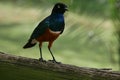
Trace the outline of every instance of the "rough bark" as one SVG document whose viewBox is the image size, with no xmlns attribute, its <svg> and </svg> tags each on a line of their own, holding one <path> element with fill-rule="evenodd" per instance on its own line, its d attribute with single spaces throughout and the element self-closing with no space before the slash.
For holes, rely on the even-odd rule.
<svg viewBox="0 0 120 80">
<path fill-rule="evenodd" d="M 17 56 L 13 55 L 0 52 L 0 64 L 0 68 L 2 68 L 1 66 L 3 64 L 10 64 L 8 65 L 12 64 L 14 66 L 18 65 L 16 66 L 19 67 L 24 66 L 28 68 L 35 69 L 39 72 L 39 70 L 48 71 L 48 73 L 47 73 L 48 75 L 50 70 L 50 75 L 52 71 L 54 73 L 53 76 L 51 76 L 47 75 L 48 78 L 49 78 L 48 80 L 120 80 L 120 72 L 114 71 L 113 71 L 110 69 L 98 69 L 94 68 L 82 67 L 78 67 L 73 65 L 65 64 L 60 63 L 62 64 L 60 64 L 54 63 L 50 61 L 44 62 L 40 62 L 39 60 L 25 57 Z M 41 76 L 41 74 L 38 75 L 40 76 L 38 77 L 43 78 L 45 79 L 35 79 L 38 80 L 47 80 L 46 78 L 46 77 Z M 24 79 L 16 79 L 19 80 L 26 80 Z M 12 74 L 12 72 L 16 73 L 13 71 L 9 72 Z M 56 76 L 54 76 L 54 74 L 59 74 Z M 5 71 L 6 68 L 3 68 L 4 70 L 2 71 Z M 7 73 L 5 73 L 6 75 L 6 79 L 7 77 Z M 43 73 L 42 75 L 46 75 L 46 74 Z M 28 78 L 28 80 L 30 80 L 32 79 L 29 79 L 29 75 Z M 10 80 L 16 80 L 14 79 L 10 78 L 12 79 Z M 2 76 L 4 75 L 1 72 Z M 26 69 L 25 67 L 24 71 Z M 0 69 L 1 71 L 0 72 L 3 70 Z M 17 74 L 19 73 L 18 71 Z M 57 76 L 60 75 L 62 76 Z M 54 78 L 57 77 L 59 78 Z M 5 65 L 4 67 L 6 67 Z M 16 76 L 15 74 L 14 76 Z M 9 68 L 10 70 L 10 67 Z"/>
</svg>

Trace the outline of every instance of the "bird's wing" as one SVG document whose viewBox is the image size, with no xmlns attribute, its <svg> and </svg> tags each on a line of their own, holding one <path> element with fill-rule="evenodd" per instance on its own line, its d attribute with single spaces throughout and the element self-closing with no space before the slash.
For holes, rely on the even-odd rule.
<svg viewBox="0 0 120 80">
<path fill-rule="evenodd" d="M 59 19 L 53 16 L 49 16 L 46 18 L 41 22 L 39 24 L 35 29 L 32 34 L 30 38 L 30 39 L 34 39 L 37 38 L 43 34 L 44 34 L 44 33 L 46 30 L 48 28 L 55 32 L 57 31 L 61 31 L 60 32 L 61 35 L 64 30 L 64 24 L 65 26 L 64 21 L 64 19 L 63 18 L 59 20 Z"/>
<path fill-rule="evenodd" d="M 42 22 L 40 22 L 36 28 L 34 30 L 30 38 L 30 39 L 34 39 L 39 37 L 40 35 L 44 34 L 44 33 L 49 26 L 49 17 L 45 18 Z"/>
</svg>

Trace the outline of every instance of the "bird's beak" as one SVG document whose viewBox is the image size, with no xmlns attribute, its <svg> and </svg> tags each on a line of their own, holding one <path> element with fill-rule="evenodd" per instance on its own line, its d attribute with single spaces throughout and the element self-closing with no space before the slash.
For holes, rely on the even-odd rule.
<svg viewBox="0 0 120 80">
<path fill-rule="evenodd" d="M 65 11 L 69 11 L 67 7 L 66 6 Z"/>
</svg>

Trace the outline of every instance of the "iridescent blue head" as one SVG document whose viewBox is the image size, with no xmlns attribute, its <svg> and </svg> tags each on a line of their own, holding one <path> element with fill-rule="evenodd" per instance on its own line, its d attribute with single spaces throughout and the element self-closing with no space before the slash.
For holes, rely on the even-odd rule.
<svg viewBox="0 0 120 80">
<path fill-rule="evenodd" d="M 52 13 L 59 13 L 64 14 L 66 10 L 67 12 L 68 10 L 67 5 L 66 5 L 62 3 L 56 3 L 52 11 Z"/>
</svg>

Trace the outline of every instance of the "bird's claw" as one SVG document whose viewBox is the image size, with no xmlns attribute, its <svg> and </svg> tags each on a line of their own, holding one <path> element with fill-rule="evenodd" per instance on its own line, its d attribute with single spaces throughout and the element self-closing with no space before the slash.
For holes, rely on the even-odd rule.
<svg viewBox="0 0 120 80">
<path fill-rule="evenodd" d="M 56 60 L 47 60 L 54 63 L 61 64 L 61 62 L 57 62 Z"/>
<path fill-rule="evenodd" d="M 39 61 L 41 62 L 45 62 L 47 61 L 42 59 L 44 58 L 39 58 Z"/>
</svg>

